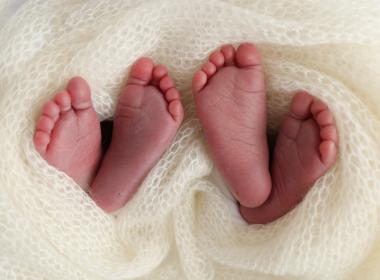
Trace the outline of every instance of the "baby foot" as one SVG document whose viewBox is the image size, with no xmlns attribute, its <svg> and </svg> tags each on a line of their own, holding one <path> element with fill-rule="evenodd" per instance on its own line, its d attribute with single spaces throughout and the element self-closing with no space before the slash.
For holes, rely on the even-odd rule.
<svg viewBox="0 0 380 280">
<path fill-rule="evenodd" d="M 318 178 L 324 175 L 332 166 L 336 160 L 338 148 L 338 134 L 332 113 L 324 103 L 314 98 L 310 94 L 303 92 L 296 94 L 292 101 L 289 114 L 282 123 L 276 142 L 271 169 L 272 179 L 273 185 L 272 192 L 269 198 L 262 206 L 255 209 L 251 209 L 241 206 L 240 211 L 244 219 L 250 223 L 268 223 L 280 217 L 288 212 L 296 206 L 303 198 Z"/>
<path fill-rule="evenodd" d="M 48 163 L 72 177 L 81 187 L 85 189 L 90 185 L 96 171 L 101 154 L 101 137 L 99 120 L 95 111 L 92 105 L 90 89 L 86 81 L 79 77 L 75 77 L 69 81 L 67 89 L 56 94 L 54 100 L 46 103 L 43 108 L 42 113 L 37 123 L 34 139 L 35 148 Z"/>
<path fill-rule="evenodd" d="M 210 55 L 209 60 L 203 65 L 202 69 L 195 74 L 193 80 L 193 89 L 198 117 L 203 125 L 204 131 L 214 162 L 236 199 L 243 205 L 247 207 L 258 207 L 266 201 L 270 193 L 271 187 L 271 181 L 269 171 L 268 147 L 266 129 L 267 124 L 266 95 L 264 76 L 262 69 L 260 54 L 254 45 L 246 43 L 240 45 L 236 51 L 231 45 L 227 45 Z"/>
<path fill-rule="evenodd" d="M 112 140 L 98 173 L 91 187 L 90 195 L 102 209 L 108 212 L 112 212 L 122 207 L 134 194 L 144 178 L 159 159 L 171 143 L 183 119 L 183 109 L 178 92 L 173 81 L 168 75 L 167 69 L 161 65 L 154 66 L 153 62 L 147 58 L 141 58 L 133 65 L 128 82 L 119 99 L 115 115 Z"/>
</svg>

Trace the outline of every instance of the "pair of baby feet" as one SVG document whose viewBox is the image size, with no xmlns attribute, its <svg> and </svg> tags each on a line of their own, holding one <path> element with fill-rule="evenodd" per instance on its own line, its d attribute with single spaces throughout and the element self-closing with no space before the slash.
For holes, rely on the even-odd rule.
<svg viewBox="0 0 380 280">
<path fill-rule="evenodd" d="M 167 68 L 161 65 L 155 66 L 149 58 L 141 58 L 133 65 L 127 84 L 120 95 L 115 114 L 113 126 L 112 140 L 105 154 L 103 155 L 100 123 L 92 104 L 90 88 L 84 79 L 77 77 L 70 80 L 65 90 L 56 94 L 53 100 L 46 103 L 42 110 L 42 114 L 37 123 L 34 144 L 37 150 L 47 162 L 72 177 L 82 188 L 86 190 L 98 205 L 107 212 L 112 212 L 122 207 L 132 196 L 146 175 L 159 159 L 173 139 L 183 119 L 183 108 L 173 80 L 169 77 Z"/>
<path fill-rule="evenodd" d="M 284 215 L 299 203 L 316 180 L 324 174 L 336 162 L 338 135 L 332 114 L 326 105 L 305 92 L 297 93 L 292 100 L 289 114 L 285 117 L 278 134 L 271 163 L 269 157 L 266 129 L 266 91 L 260 55 L 254 44 L 244 43 L 235 50 L 233 46 L 227 45 L 212 53 L 200 71 L 195 73 L 192 86 L 198 116 L 203 126 L 207 142 L 214 162 L 239 204 L 241 216 L 249 223 L 268 223 Z M 98 205 L 107 212 L 112 212 L 123 206 L 135 193 L 144 178 L 170 145 L 183 119 L 184 114 L 178 91 L 165 66 L 155 65 L 149 58 L 141 58 L 132 67 L 128 81 L 119 98 L 114 118 L 112 138 L 108 151 L 102 153 L 100 124 L 91 102 L 90 88 L 82 78 L 77 77 L 70 80 L 65 90 L 56 94 L 53 100 L 46 103 L 37 124 L 34 142 L 36 149 L 47 162 L 70 176 L 85 189 Z"/>
</svg>

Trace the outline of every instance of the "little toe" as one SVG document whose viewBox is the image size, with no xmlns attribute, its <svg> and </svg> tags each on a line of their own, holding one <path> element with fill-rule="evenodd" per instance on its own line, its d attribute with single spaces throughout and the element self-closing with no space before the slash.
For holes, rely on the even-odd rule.
<svg viewBox="0 0 380 280">
<path fill-rule="evenodd" d="M 250 43 L 244 43 L 240 45 L 236 51 L 235 58 L 236 63 L 238 67 L 243 67 L 241 68 L 248 67 L 260 67 L 261 65 L 261 59 L 260 54 L 255 45 L 254 45 Z"/>
<path fill-rule="evenodd" d="M 200 70 L 195 73 L 192 82 L 192 89 L 194 94 L 198 93 L 199 91 L 203 89 L 207 82 L 207 74 L 204 72 Z"/>
<path fill-rule="evenodd" d="M 158 85 L 161 79 L 166 76 L 168 75 L 168 70 L 166 66 L 162 65 L 159 64 L 154 67 L 153 72 L 152 82 L 154 85 Z"/>
<path fill-rule="evenodd" d="M 334 163 L 336 159 L 337 153 L 337 146 L 335 142 L 331 141 L 327 140 L 329 141 L 324 141 L 320 144 L 319 149 L 321 156 L 322 161 L 326 166 L 327 168 L 331 167 Z"/>
<path fill-rule="evenodd" d="M 70 110 L 71 108 L 71 97 L 67 91 L 64 91 L 57 93 L 54 99 L 54 100 L 57 104 L 59 107 L 61 112 L 65 112 Z"/>
<path fill-rule="evenodd" d="M 182 104 L 180 100 L 178 99 L 174 99 L 176 100 L 171 101 L 168 106 L 168 110 L 171 115 L 173 118 L 178 124 L 182 122 L 184 116 L 184 112 Z"/>
<path fill-rule="evenodd" d="M 54 127 L 55 121 L 51 118 L 47 116 L 43 115 L 42 115 L 37 122 L 37 123 L 36 127 L 37 131 L 41 131 L 50 134 L 52 130 Z"/>
<path fill-rule="evenodd" d="M 174 101 L 172 100 L 180 99 L 180 97 L 179 93 L 176 88 L 172 88 L 167 91 L 166 90 L 165 97 L 168 102 Z"/>
<path fill-rule="evenodd" d="M 144 57 L 137 60 L 132 67 L 130 73 L 128 84 L 142 85 L 143 86 L 148 85 L 152 78 L 153 70 L 154 66 L 153 61 L 149 58 Z"/>
<path fill-rule="evenodd" d="M 41 131 L 36 131 L 33 141 L 36 149 L 40 154 L 44 154 L 46 152 L 47 148 L 48 145 L 50 141 L 50 137 L 49 134 L 46 133 Z"/>
<path fill-rule="evenodd" d="M 168 76 L 166 76 L 160 80 L 159 85 L 160 88 L 163 93 L 164 91 L 164 93 L 170 89 L 175 87 L 175 83 L 174 83 L 173 79 Z"/>
<path fill-rule="evenodd" d="M 209 57 L 209 61 L 215 65 L 217 70 L 224 66 L 225 60 L 224 56 L 220 50 L 216 50 L 218 51 L 214 51 Z"/>
<path fill-rule="evenodd" d="M 291 116 L 300 120 L 304 120 L 310 116 L 310 107 L 313 102 L 314 98 L 309 94 L 306 92 L 298 92 L 293 98 L 291 102 L 290 108 Z"/>
<path fill-rule="evenodd" d="M 69 82 L 67 87 L 67 91 L 68 91 L 71 97 L 71 103 L 74 109 L 79 110 L 81 110 L 89 108 L 92 106 L 91 97 L 91 93 L 90 88 L 88 84 L 83 78 L 79 77 L 73 77 Z"/>
<path fill-rule="evenodd" d="M 42 114 L 53 119 L 55 121 L 59 118 L 60 108 L 54 101 L 50 101 L 44 104 L 42 111 Z"/>
<path fill-rule="evenodd" d="M 235 50 L 233 46 L 229 44 L 221 47 L 221 51 L 224 56 L 225 61 L 224 64 L 226 66 L 230 66 L 234 65 L 235 61 L 234 63 Z"/>
<path fill-rule="evenodd" d="M 212 62 L 208 61 L 202 66 L 202 71 L 206 73 L 208 77 L 209 78 L 216 73 L 217 68 L 216 67 Z"/>
</svg>

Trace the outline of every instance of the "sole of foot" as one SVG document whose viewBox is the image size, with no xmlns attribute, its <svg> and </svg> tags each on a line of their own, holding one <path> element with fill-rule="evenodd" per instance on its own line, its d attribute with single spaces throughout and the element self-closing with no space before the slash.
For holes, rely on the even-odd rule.
<svg viewBox="0 0 380 280">
<path fill-rule="evenodd" d="M 112 140 L 89 192 L 94 201 L 106 212 L 113 212 L 124 206 L 137 190 L 149 172 L 168 148 L 172 142 L 183 119 L 184 111 L 174 81 L 169 77 L 167 68 L 162 65 L 155 65 L 150 58 L 140 58 L 132 67 L 128 81 L 119 98 L 114 119 Z"/>
<path fill-rule="evenodd" d="M 299 92 L 293 98 L 290 107 L 290 112 L 285 118 L 280 128 L 276 142 L 271 166 L 272 182 L 272 192 L 268 200 L 261 206 L 257 208 L 248 208 L 241 205 L 240 210 L 243 217 L 248 223 L 261 224 L 272 222 L 292 210 L 303 199 L 315 182 L 331 168 L 337 159 L 338 149 L 338 132 L 333 115 L 325 103 L 315 98 L 307 92 Z"/>
<path fill-rule="evenodd" d="M 266 201 L 271 191 L 271 185 L 266 127 L 267 127 L 267 107 L 265 83 L 260 54 L 254 44 L 243 43 L 236 49 L 231 45 L 226 45 L 211 54 L 200 70 L 194 74 L 192 85 L 198 118 L 201 122 L 204 130 L 206 140 L 216 167 L 221 174 L 230 190 L 239 203 L 247 207 L 258 207 Z"/>
<path fill-rule="evenodd" d="M 51 165 L 70 176 L 84 189 L 88 188 L 93 179 L 99 163 L 101 155 L 101 137 L 99 120 L 95 111 L 92 105 L 90 88 L 85 80 L 80 77 L 75 77 L 69 81 L 66 89 L 56 94 L 53 100 L 49 101 L 43 106 L 42 113 L 37 122 L 34 143 L 36 149 L 45 160 Z"/>
</svg>

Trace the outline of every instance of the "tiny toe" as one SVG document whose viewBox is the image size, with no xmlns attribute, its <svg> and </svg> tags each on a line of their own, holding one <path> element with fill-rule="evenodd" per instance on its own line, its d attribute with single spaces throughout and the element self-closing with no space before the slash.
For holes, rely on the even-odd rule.
<svg viewBox="0 0 380 280">
<path fill-rule="evenodd" d="M 291 114 L 293 117 L 301 120 L 308 118 L 310 115 L 310 107 L 314 99 L 311 95 L 306 92 L 298 92 L 293 98 L 291 102 L 290 108 Z"/>
<path fill-rule="evenodd" d="M 169 89 L 165 94 L 165 97 L 168 102 L 170 102 L 177 99 L 181 99 L 180 98 L 179 92 L 174 88 Z"/>
<path fill-rule="evenodd" d="M 160 65 L 156 65 L 153 70 L 153 83 L 157 85 L 158 85 L 159 81 L 165 76 L 168 75 L 168 70 L 166 66 L 162 65 L 158 64 Z"/>
<path fill-rule="evenodd" d="M 211 62 L 209 61 L 205 63 L 202 67 L 202 71 L 206 73 L 208 77 L 211 77 L 214 73 L 215 75 L 216 70 L 217 70 L 215 65 Z"/>
<path fill-rule="evenodd" d="M 321 155 L 322 161 L 326 166 L 330 166 L 335 162 L 337 153 L 337 147 L 335 142 L 331 141 L 323 141 L 320 145 L 319 149 Z"/>
<path fill-rule="evenodd" d="M 131 69 L 129 78 L 128 83 L 129 84 L 144 85 L 148 85 L 152 78 L 152 75 L 154 66 L 153 61 L 149 58 L 144 57 L 139 59 L 133 64 L 133 65 Z"/>
<path fill-rule="evenodd" d="M 34 139 L 33 139 L 36 150 L 41 154 L 45 153 L 48 145 L 50 141 L 50 137 L 47 133 L 39 131 L 38 130 L 35 134 Z"/>
<path fill-rule="evenodd" d="M 182 104 L 180 100 L 176 99 L 176 100 L 171 101 L 168 106 L 168 110 L 170 114 L 171 114 L 173 118 L 177 123 L 181 123 L 183 119 L 184 113 Z"/>
<path fill-rule="evenodd" d="M 90 88 L 88 84 L 83 78 L 79 77 L 73 77 L 69 82 L 67 87 L 67 91 L 68 91 L 71 97 L 71 102 L 74 109 L 79 110 L 90 108 L 92 106 L 91 97 L 91 93 Z"/>
<path fill-rule="evenodd" d="M 211 62 L 216 66 L 216 70 L 217 69 L 221 68 L 224 64 L 225 60 L 224 61 L 224 56 L 221 51 L 217 50 L 219 51 L 215 51 L 210 55 L 209 60 Z"/>
<path fill-rule="evenodd" d="M 234 65 L 234 61 L 235 51 L 234 47 L 232 45 L 228 44 L 221 47 L 221 51 L 224 56 L 225 61 L 224 65 L 226 66 L 230 66 Z"/>
<path fill-rule="evenodd" d="M 60 111 L 60 107 L 53 101 L 46 102 L 42 109 L 42 114 L 51 118 L 55 121 L 58 119 Z"/>
<path fill-rule="evenodd" d="M 48 117 L 49 116 L 42 115 L 37 122 L 37 123 L 36 127 L 37 131 L 41 131 L 50 134 L 54 126 L 55 122 L 52 118 Z"/>
<path fill-rule="evenodd" d="M 325 110 L 329 108 L 327 106 L 326 104 L 319 100 L 315 100 L 311 106 L 311 111 L 314 117 L 316 117 L 319 112 L 320 114 L 320 112 Z"/>
<path fill-rule="evenodd" d="M 192 83 L 192 89 L 194 94 L 197 93 L 206 85 L 207 81 L 207 75 L 206 73 L 202 71 L 197 71 L 199 72 L 196 72 L 193 78 Z"/>
<path fill-rule="evenodd" d="M 175 83 L 174 83 L 173 79 L 168 76 L 166 76 L 160 80 L 159 85 L 160 89 L 164 92 L 165 92 L 171 88 L 174 88 L 175 87 Z"/>
<path fill-rule="evenodd" d="M 315 119 L 317 122 L 319 126 L 324 127 L 322 126 L 332 125 L 334 123 L 334 119 L 332 114 L 331 111 L 327 110 L 325 110 L 319 113 L 318 114 Z"/>
<path fill-rule="evenodd" d="M 236 63 L 239 67 L 243 67 L 260 66 L 261 64 L 261 58 L 260 54 L 255 45 L 254 45 L 250 43 L 244 43 L 240 45 L 236 51 L 235 57 Z"/>
<path fill-rule="evenodd" d="M 68 92 L 66 91 L 62 91 L 57 94 L 54 99 L 57 104 L 59 107 L 61 112 L 65 112 L 70 110 L 71 108 L 71 98 Z"/>
<path fill-rule="evenodd" d="M 320 136 L 322 140 L 327 140 L 332 141 L 336 143 L 338 140 L 338 135 L 337 130 L 335 126 L 336 125 L 329 125 L 321 128 L 320 132 Z"/>
</svg>

